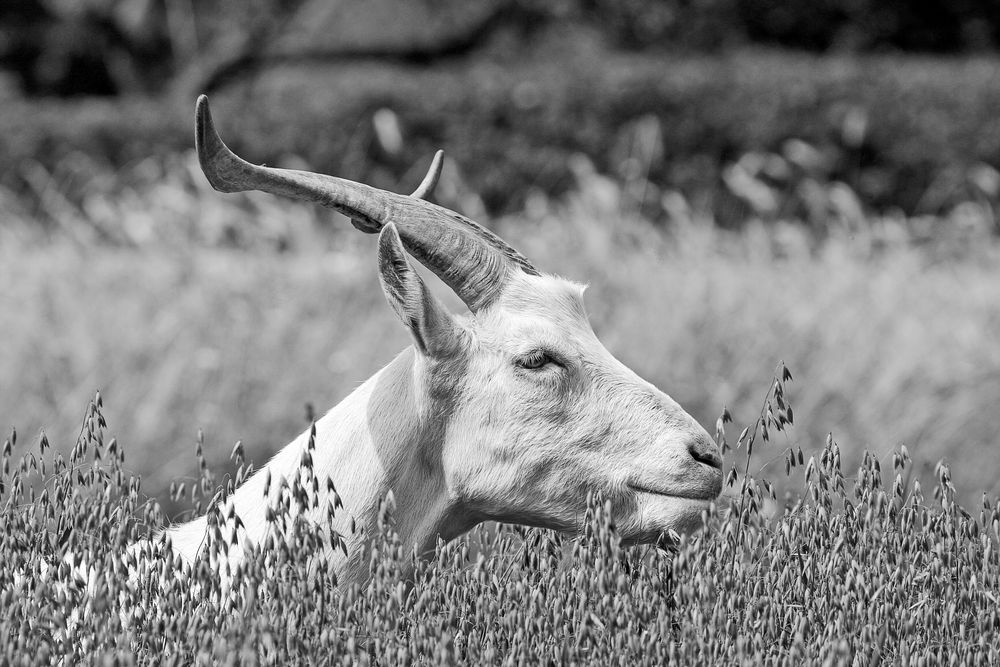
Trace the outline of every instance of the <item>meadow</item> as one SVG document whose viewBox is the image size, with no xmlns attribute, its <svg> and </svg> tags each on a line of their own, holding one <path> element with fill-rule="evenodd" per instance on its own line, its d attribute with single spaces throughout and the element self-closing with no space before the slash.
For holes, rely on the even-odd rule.
<svg viewBox="0 0 1000 667">
<path fill-rule="evenodd" d="M 614 354 L 674 397 L 712 431 L 725 407 L 732 416 L 726 464 L 732 483 L 701 534 L 658 548 L 621 550 L 599 498 L 589 533 L 574 540 L 535 530 L 492 528 L 446 546 L 420 565 L 413 586 L 400 580 L 398 561 L 411 556 L 387 534 L 372 552 L 373 586 L 346 591 L 308 576 L 313 552 L 332 537 L 313 527 L 289 525 L 293 547 L 256 555 L 237 598 L 219 597 L 204 563 L 191 570 L 203 588 L 160 577 L 158 591 L 118 576 L 122 545 L 211 497 L 235 441 L 259 464 L 409 343 L 378 291 L 372 242 L 331 213 L 261 195 L 220 196 L 205 184 L 190 153 L 134 164 L 126 172 L 99 174 L 70 199 L 59 179 L 39 174 L 35 211 L 1 195 L 0 268 L 6 344 L 0 348 L 0 422 L 18 427 L 3 453 L 1 588 L 6 662 L 103 660 L 176 662 L 514 664 L 541 660 L 616 665 L 663 661 L 954 664 L 997 659 L 998 513 L 993 499 L 998 478 L 996 405 L 1000 402 L 1000 259 L 989 202 L 969 201 L 933 217 L 833 214 L 822 231 L 790 220 L 750 220 L 737 232 L 715 226 L 711 210 L 668 190 L 661 199 L 663 224 L 650 223 L 630 195 L 637 183 L 620 185 L 582 167 L 574 191 L 558 200 L 530 192 L 524 212 L 489 223 L 541 268 L 590 284 L 586 300 L 596 332 Z M 67 568 L 41 571 L 68 549 L 104 565 L 88 592 Z M 456 166 L 450 165 L 440 192 L 450 206 L 469 202 Z M 146 566 L 161 573 L 175 567 L 158 555 Z M 821 192 L 831 205 L 844 198 L 832 185 Z M 167 492 L 181 480 L 196 498 Z"/>
</svg>

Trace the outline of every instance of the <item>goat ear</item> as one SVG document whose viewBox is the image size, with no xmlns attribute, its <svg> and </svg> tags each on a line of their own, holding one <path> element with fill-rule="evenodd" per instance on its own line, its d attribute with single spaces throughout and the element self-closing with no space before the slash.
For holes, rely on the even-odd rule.
<svg viewBox="0 0 1000 667">
<path fill-rule="evenodd" d="M 452 315 L 438 299 L 429 291 L 421 277 L 415 271 L 408 260 L 395 224 L 389 223 L 384 226 L 379 235 L 378 258 L 380 282 L 385 296 L 397 315 L 410 332 L 419 352 L 431 357 L 443 357 L 452 355 L 460 349 L 460 338 L 459 329 Z"/>
</svg>

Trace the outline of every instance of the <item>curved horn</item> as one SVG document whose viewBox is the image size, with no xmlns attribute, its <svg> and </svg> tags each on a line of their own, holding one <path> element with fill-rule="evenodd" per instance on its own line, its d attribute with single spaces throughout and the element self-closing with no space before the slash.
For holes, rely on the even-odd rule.
<svg viewBox="0 0 1000 667">
<path fill-rule="evenodd" d="M 422 199 L 432 190 L 440 170 L 440 154 L 436 155 L 428 174 L 412 196 L 400 195 L 351 181 L 322 174 L 257 166 L 242 160 L 228 149 L 216 132 L 206 96 L 198 97 L 196 109 L 196 146 L 202 170 L 213 187 L 222 193 L 256 190 L 315 202 L 334 209 L 350 217 L 357 228 L 367 233 L 378 233 L 387 222 L 395 223 L 406 250 L 433 272 L 454 291 L 474 313 L 496 302 L 514 271 L 521 271 L 533 275 L 539 274 L 527 259 L 497 236 L 468 218 Z"/>
<path fill-rule="evenodd" d="M 440 178 L 443 165 L 443 150 L 438 150 L 435 154 L 427 173 L 418 188 L 409 196 L 420 199 L 428 199 L 432 194 Z"/>
</svg>

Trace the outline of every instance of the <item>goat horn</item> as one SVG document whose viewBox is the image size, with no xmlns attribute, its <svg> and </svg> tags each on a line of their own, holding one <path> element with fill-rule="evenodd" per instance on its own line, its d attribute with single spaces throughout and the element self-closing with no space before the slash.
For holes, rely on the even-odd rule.
<svg viewBox="0 0 1000 667">
<path fill-rule="evenodd" d="M 439 181 L 443 164 L 443 158 L 444 154 L 442 150 L 438 150 L 433 157 L 432 162 L 425 177 L 417 188 L 410 196 L 419 199 L 428 199 Z"/>
<path fill-rule="evenodd" d="M 440 172 L 441 152 L 436 155 L 428 174 L 412 196 L 396 194 L 351 181 L 322 174 L 252 165 L 231 152 L 216 132 L 206 96 L 198 97 L 196 109 L 196 146 L 201 167 L 211 185 L 220 192 L 237 192 L 255 190 L 311 201 L 334 209 L 350 217 L 356 228 L 367 233 L 378 233 L 387 222 L 394 222 L 408 252 L 433 272 L 454 291 L 474 313 L 495 303 L 515 270 L 538 276 L 537 271 L 526 258 L 490 231 L 459 214 L 422 199 L 431 192 Z"/>
</svg>

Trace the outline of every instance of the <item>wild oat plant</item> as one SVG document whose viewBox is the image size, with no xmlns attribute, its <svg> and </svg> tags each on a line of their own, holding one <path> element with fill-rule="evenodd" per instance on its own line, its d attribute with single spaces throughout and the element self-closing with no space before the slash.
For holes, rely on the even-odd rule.
<svg viewBox="0 0 1000 667">
<path fill-rule="evenodd" d="M 998 604 L 1000 507 L 987 498 L 975 516 L 958 505 L 947 467 L 939 466 L 931 501 L 919 489 L 905 448 L 893 455 L 890 466 L 867 454 L 854 475 L 844 474 L 838 445 L 830 437 L 819 458 L 806 461 L 797 446 L 784 448 L 786 474 L 805 474 L 799 497 L 776 498 L 771 483 L 749 476 L 754 447 L 772 449 L 794 419 L 784 391 L 791 375 L 780 365 L 756 420 L 741 432 L 730 458 L 729 495 L 704 516 L 705 528 L 693 536 L 665 535 L 658 548 L 624 548 L 616 538 L 611 501 L 591 498 L 587 531 L 572 540 L 544 530 L 487 525 L 418 559 L 393 535 L 391 498 L 384 504 L 379 533 L 369 543 L 370 583 L 340 588 L 321 555 L 344 548 L 339 535 L 301 516 L 342 512 L 334 483 L 314 477 L 308 447 L 298 477 L 288 482 L 279 507 L 268 515 L 271 535 L 234 570 L 220 557 L 233 540 L 212 508 L 205 548 L 195 564 L 182 563 L 154 539 L 129 548 L 164 525 L 164 515 L 125 467 L 124 450 L 116 440 L 106 441 L 100 395 L 89 405 L 78 440 L 67 458 L 50 447 L 44 434 L 18 461 L 14 431 L 3 445 L 0 485 L 0 662 L 7 664 L 598 664 L 996 664 L 1000 659 Z M 198 440 L 200 480 L 174 485 L 172 494 L 191 498 L 194 512 L 214 507 L 251 472 L 239 444 L 234 448 L 235 474 L 218 481 L 208 469 Z M 718 437 L 724 442 L 728 412 L 718 422 Z"/>
</svg>

